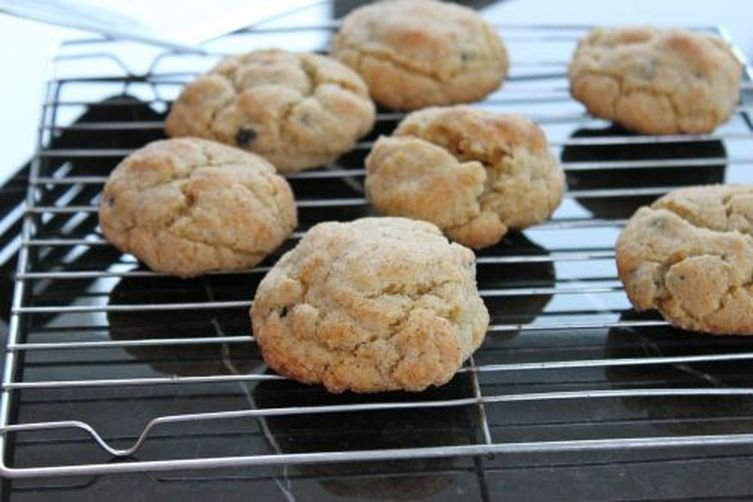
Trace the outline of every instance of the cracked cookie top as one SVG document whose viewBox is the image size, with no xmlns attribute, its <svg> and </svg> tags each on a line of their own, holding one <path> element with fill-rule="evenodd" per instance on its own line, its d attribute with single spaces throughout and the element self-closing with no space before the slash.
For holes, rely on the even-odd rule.
<svg viewBox="0 0 753 502">
<path fill-rule="evenodd" d="M 502 41 L 492 26 L 470 8 L 431 0 L 398 0 L 376 3 L 358 8 L 347 16 L 332 43 L 331 54 L 359 72 L 365 80 L 374 99 L 389 108 L 412 110 L 429 106 L 471 102 L 482 98 L 500 86 L 508 71 L 508 57 Z"/>
<path fill-rule="evenodd" d="M 584 104 L 591 114 L 617 122 L 629 129 L 646 134 L 709 133 L 729 118 L 738 101 L 741 75 L 741 65 L 727 45 L 717 37 L 673 29 L 627 28 L 601 28 L 593 31 L 580 41 L 569 66 L 570 91 L 573 97 Z"/>
<path fill-rule="evenodd" d="M 267 364 L 277 372 L 305 383 L 321 383 L 330 391 L 375 392 L 397 390 L 420 391 L 431 385 L 441 385 L 449 381 L 461 365 L 482 342 L 489 322 L 489 315 L 478 293 L 475 278 L 475 256 L 468 248 L 449 242 L 433 224 L 401 218 L 365 218 L 346 223 L 328 222 L 312 227 L 297 246 L 281 258 L 259 285 L 251 311 L 253 331 Z"/>
<path fill-rule="evenodd" d="M 681 328 L 715 334 L 753 334 L 753 187 L 729 185 L 714 185 L 679 189 L 659 199 L 650 206 L 639 209 L 629 221 L 619 238 L 615 249 L 619 274 L 629 298 L 637 310 L 656 309 L 668 320 Z"/>
<path fill-rule="evenodd" d="M 254 51 L 225 59 L 213 69 L 187 85 L 174 103 L 166 120 L 166 133 L 171 136 L 193 136 L 216 140 L 264 156 L 281 172 L 288 173 L 330 162 L 353 147 L 357 140 L 371 130 L 375 119 L 375 107 L 361 78 L 349 68 L 335 60 L 324 56 L 271 49 Z"/>
<path fill-rule="evenodd" d="M 276 173 L 273 166 L 259 156 L 213 142 L 196 138 L 183 138 L 154 142 L 132 153 L 114 169 L 104 187 L 99 210 L 100 227 L 106 239 L 123 252 L 134 254 L 154 271 L 182 277 L 191 277 L 214 271 L 250 268 L 279 246 L 290 234 L 297 224 L 296 210 L 292 192 L 286 180 Z"/>
<path fill-rule="evenodd" d="M 522 229 L 547 219 L 559 205 L 564 191 L 564 174 L 549 148 L 544 132 L 535 124 L 522 116 L 492 114 L 464 106 L 431 108 L 411 113 L 398 126 L 391 137 L 380 137 L 366 160 L 367 175 L 365 185 L 369 199 L 382 214 L 409 217 L 433 222 L 454 240 L 474 248 L 481 248 L 495 244 L 511 229 Z"/>
</svg>

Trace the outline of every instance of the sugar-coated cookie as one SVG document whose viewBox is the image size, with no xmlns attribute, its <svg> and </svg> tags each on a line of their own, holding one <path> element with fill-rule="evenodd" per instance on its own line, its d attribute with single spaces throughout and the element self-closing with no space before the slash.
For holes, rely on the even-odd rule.
<svg viewBox="0 0 753 502">
<path fill-rule="evenodd" d="M 511 229 L 522 229 L 547 219 L 559 205 L 564 191 L 564 173 L 550 150 L 544 132 L 535 124 L 522 116 L 493 114 L 462 105 L 450 107 L 437 107 L 414 112 L 405 118 L 390 137 L 381 137 L 376 143 L 366 161 L 367 173 L 365 184 L 368 196 L 376 208 L 384 215 L 409 217 L 433 222 L 455 241 L 474 248 L 481 248 L 495 244 Z"/>
<path fill-rule="evenodd" d="M 316 54 L 296 53 L 275 49 L 254 51 L 225 59 L 213 69 L 187 85 L 174 103 L 166 120 L 166 131 L 169 136 L 195 136 L 214 140 L 262 155 L 282 173 L 289 173 L 318 166 L 331 161 L 352 148 L 358 139 L 372 129 L 375 119 L 375 107 L 361 78 L 352 70 L 334 59 Z"/>
<path fill-rule="evenodd" d="M 379 2 L 358 8 L 347 16 L 332 43 L 331 54 L 359 72 L 365 80 L 374 99 L 385 106 L 395 109 L 412 110 L 435 105 L 445 105 L 476 101 L 497 89 L 507 74 L 508 58 L 503 42 L 493 27 L 472 9 L 460 5 L 432 0 L 398 0 Z"/>
<path fill-rule="evenodd" d="M 709 185 L 675 190 L 647 207 L 640 208 L 629 221 L 619 238 L 615 249 L 619 274 L 629 298 L 637 310 L 656 309 L 668 320 L 681 328 L 715 334 L 753 334 L 753 187 L 729 185 Z"/>
<path fill-rule="evenodd" d="M 397 390 L 418 391 L 448 382 L 483 340 L 489 321 L 488 312 L 478 293 L 475 276 L 475 256 L 471 250 L 447 240 L 433 224 L 403 218 L 365 218 L 346 223 L 328 222 L 313 226 L 294 249 L 284 255 L 261 282 L 254 298 L 251 313 L 254 336 L 268 365 L 277 372 L 305 383 L 321 383 L 330 391 L 375 392 Z"/>
<path fill-rule="evenodd" d="M 122 251 L 135 255 L 154 271 L 182 277 L 192 277 L 213 271 L 251 268 L 288 238 L 297 223 L 296 209 L 292 192 L 286 180 L 276 173 L 272 165 L 259 156 L 210 141 L 194 138 L 182 138 L 154 142 L 136 151 L 121 162 L 111 174 L 104 187 L 99 210 L 100 226 L 106 239 Z"/>
<path fill-rule="evenodd" d="M 717 37 L 674 29 L 632 28 L 601 28 L 593 31 L 580 41 L 569 66 L 570 91 L 573 97 L 584 104 L 590 113 L 598 117 L 612 120 L 636 132 L 647 134 L 709 133 L 729 118 L 739 100 L 741 65 L 725 42 Z"/>
</svg>

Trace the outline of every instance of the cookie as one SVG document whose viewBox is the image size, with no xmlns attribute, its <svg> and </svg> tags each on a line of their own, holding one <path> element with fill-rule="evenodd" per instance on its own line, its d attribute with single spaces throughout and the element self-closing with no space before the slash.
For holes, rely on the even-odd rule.
<svg viewBox="0 0 753 502">
<path fill-rule="evenodd" d="M 294 249 L 284 255 L 259 284 L 251 310 L 253 332 L 267 365 L 279 373 L 308 384 L 321 383 L 331 392 L 353 391 L 362 393 L 399 390 L 420 391 L 431 385 L 438 386 L 448 382 L 483 340 L 490 318 L 476 287 L 474 254 L 468 248 L 449 242 L 433 224 L 401 218 L 363 218 L 348 223 L 326 222 L 312 227 Z"/>
<path fill-rule="evenodd" d="M 413 110 L 429 106 L 462 103 L 479 100 L 500 86 L 508 71 L 508 56 L 502 40 L 491 25 L 471 9 L 463 6 L 431 0 L 398 0 L 376 3 L 356 9 L 346 17 L 331 46 L 331 55 L 358 71 L 364 78 L 374 99 L 385 106 L 396 109 Z"/>
<path fill-rule="evenodd" d="M 369 199 L 383 215 L 404 216 L 433 222 L 455 241 L 474 248 L 481 248 L 495 244 L 511 229 L 522 229 L 547 219 L 559 205 L 564 191 L 564 174 L 550 150 L 543 131 L 531 121 L 518 115 L 496 115 L 464 106 L 431 108 L 411 113 L 398 126 L 391 137 L 380 137 L 366 160 L 367 173 L 365 185 Z"/>
<path fill-rule="evenodd" d="M 274 167 L 261 157 L 213 142 L 196 138 L 183 138 L 153 142 L 130 155 L 114 169 L 104 187 L 99 212 L 100 227 L 106 239 L 122 251 L 136 256 L 154 271 L 185 278 L 222 270 L 237 270 L 253 267 L 288 238 L 298 221 L 292 192 L 286 180 L 274 172 Z"/>
<path fill-rule="evenodd" d="M 727 44 L 717 37 L 673 29 L 631 28 L 601 28 L 593 31 L 580 41 L 569 66 L 570 92 L 575 99 L 583 103 L 592 115 L 614 121 L 636 132 L 647 134 L 708 133 L 730 117 L 738 101 L 741 76 L 741 65 Z"/>
<path fill-rule="evenodd" d="M 211 139 L 262 155 L 282 173 L 290 173 L 330 162 L 353 147 L 357 140 L 371 130 L 375 120 L 375 107 L 361 78 L 349 68 L 333 59 L 315 54 L 290 52 L 274 49 L 256 51 L 225 59 L 213 69 L 187 85 L 174 103 L 166 120 L 165 128 L 169 136 L 193 136 Z"/>
<path fill-rule="evenodd" d="M 722 185 L 709 185 L 676 190 L 654 202 L 651 206 L 640 208 L 630 220 L 617 241 L 616 252 L 618 271 L 628 297 L 637 310 L 656 309 L 670 322 L 684 329 L 715 334 L 753 334 L 753 187 Z"/>
</svg>

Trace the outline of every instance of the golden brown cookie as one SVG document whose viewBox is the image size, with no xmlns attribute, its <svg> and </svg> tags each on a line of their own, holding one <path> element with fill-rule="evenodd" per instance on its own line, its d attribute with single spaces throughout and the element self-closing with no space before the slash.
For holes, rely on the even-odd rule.
<svg viewBox="0 0 753 502">
<path fill-rule="evenodd" d="M 511 229 L 522 229 L 547 219 L 560 203 L 564 189 L 564 175 L 552 153 L 542 130 L 526 118 L 515 115 L 496 115 L 464 106 L 432 108 L 412 113 L 405 118 L 390 137 L 380 137 L 366 160 L 367 174 L 365 185 L 368 196 L 376 208 L 384 215 L 409 217 L 433 222 L 454 240 L 474 248 L 481 248 L 495 244 Z"/>
<path fill-rule="evenodd" d="M 364 83 L 355 72 L 333 59 L 321 55 L 272 50 L 259 50 L 225 59 L 211 71 L 188 84 L 173 105 L 166 121 L 166 130 L 169 136 L 195 136 L 219 141 L 264 156 L 281 172 L 288 173 L 330 162 L 353 147 L 357 140 L 371 130 L 375 119 L 375 109 Z"/>
<path fill-rule="evenodd" d="M 709 185 L 676 190 L 654 202 L 651 206 L 640 208 L 629 221 L 619 238 L 616 247 L 618 272 L 630 300 L 637 310 L 656 309 L 668 320 L 681 328 L 715 334 L 753 334 L 753 187 L 728 185 Z"/>
<path fill-rule="evenodd" d="M 617 122 L 629 129 L 647 134 L 709 133 L 729 118 L 738 101 L 741 75 L 741 65 L 725 42 L 717 37 L 673 29 L 637 28 L 601 28 L 593 31 L 579 42 L 569 67 L 570 91 L 573 97 L 583 103 L 591 114 Z"/>
<path fill-rule="evenodd" d="M 471 9 L 463 6 L 431 0 L 397 0 L 376 3 L 358 8 L 347 16 L 332 43 L 331 54 L 359 72 L 365 80 L 374 99 L 390 108 L 412 110 L 429 106 L 471 102 L 482 98 L 500 86 L 508 71 L 508 57 L 502 41 L 492 26 Z"/>
<path fill-rule="evenodd" d="M 296 210 L 292 192 L 286 180 L 275 173 L 274 167 L 261 157 L 213 142 L 196 138 L 183 138 L 154 142 L 136 151 L 121 162 L 111 174 L 105 185 L 99 210 L 100 226 L 106 239 L 123 252 L 134 254 L 154 271 L 182 277 L 192 277 L 213 271 L 251 268 L 285 241 L 297 224 Z"/>
<path fill-rule="evenodd" d="M 464 362 L 482 343 L 489 321 L 489 315 L 478 293 L 475 278 L 475 256 L 468 248 L 449 242 L 433 224 L 401 218 L 365 218 L 346 223 L 328 222 L 312 227 L 297 246 L 281 258 L 259 285 L 251 311 L 253 331 L 267 364 L 277 372 L 305 383 L 322 383 L 330 392 L 375 392 L 397 390 L 420 391 L 431 385 L 442 385 L 450 380 Z"/>
</svg>

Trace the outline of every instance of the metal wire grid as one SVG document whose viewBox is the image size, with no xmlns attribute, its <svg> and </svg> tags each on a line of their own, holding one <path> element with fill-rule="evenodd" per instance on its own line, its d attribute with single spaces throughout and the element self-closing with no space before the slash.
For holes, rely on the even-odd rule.
<svg viewBox="0 0 753 502">
<path fill-rule="evenodd" d="M 181 54 L 158 53 L 146 74 L 133 74 L 116 54 L 106 52 L 112 43 L 92 38 L 65 44 L 55 63 L 96 59 L 114 60 L 123 73 L 108 76 L 54 77 L 48 81 L 39 134 L 39 149 L 30 174 L 0 404 L 0 450 L 3 458 L 0 473 L 11 478 L 235 467 L 411 459 L 493 454 L 753 444 L 753 433 L 689 435 L 507 442 L 495 440 L 487 418 L 488 407 L 505 403 L 560 402 L 619 398 L 655 398 L 685 396 L 753 396 L 753 387 L 723 387 L 596 389 L 488 394 L 483 392 L 485 376 L 507 373 L 742 361 L 753 359 L 753 352 L 639 357 L 614 357 L 568 360 L 481 362 L 471 359 L 459 374 L 470 378 L 472 395 L 452 399 L 385 401 L 308 406 L 300 405 L 176 414 L 152 417 L 131 445 L 118 449 L 90 424 L 76 419 L 26 423 L 17 421 L 20 391 L 100 389 L 113 395 L 124 387 L 177 387 L 236 382 L 285 381 L 277 375 L 256 372 L 186 376 L 106 378 L 23 379 L 23 358 L 44 351 L 62 355 L 73 351 L 201 345 L 248 345 L 247 333 L 206 336 L 170 336 L 123 340 L 79 340 L 60 337 L 60 341 L 28 342 L 27 332 L 34 316 L 45 316 L 246 309 L 251 303 L 246 299 L 115 304 L 59 302 L 48 293 L 68 281 L 95 280 L 135 280 L 159 278 L 160 274 L 136 268 L 134 260 L 124 257 L 97 269 L 78 269 L 72 255 L 109 248 L 91 225 L 81 227 L 96 211 L 97 193 L 107 174 L 80 174 L 70 167 L 70 159 L 104 159 L 110 167 L 134 148 L 110 148 L 95 144 L 81 148 L 57 148 L 52 145 L 56 133 L 101 134 L 117 139 L 125 131 L 162 131 L 161 120 L 59 124 L 59 113 L 67 107 L 102 105 L 92 100 L 63 98 L 63 87 L 87 83 L 145 84 L 154 88 L 156 97 L 143 102 L 155 106 L 169 102 L 158 93 L 166 87 L 175 90 L 196 72 L 157 72 L 158 65 Z M 265 418 L 389 411 L 447 409 L 474 408 L 478 418 L 478 440 L 467 444 L 345 451 L 281 452 L 247 455 L 21 467 L 8 465 L 10 435 L 76 429 L 112 457 L 131 457 L 144 448 L 156 428 L 240 418 L 258 419 L 267 436 Z M 574 199 L 605 200 L 661 195 L 675 186 L 664 186 L 570 189 L 566 196 L 571 210 L 531 229 L 527 234 L 551 231 L 577 239 L 582 231 L 597 232 L 599 246 L 547 247 L 545 253 L 489 251 L 478 256 L 479 267 L 555 265 L 613 260 L 611 239 L 625 219 L 601 218 L 574 209 Z M 645 145 L 722 142 L 726 144 L 752 141 L 749 106 L 741 105 L 735 110 L 739 128 L 705 135 L 578 137 L 557 140 L 551 130 L 594 121 L 582 112 L 530 114 L 548 130 L 553 148 Z M 566 61 L 524 61 L 513 61 L 513 75 L 505 88 L 481 104 L 488 107 L 569 102 L 566 88 L 549 86 L 548 80 L 562 78 Z M 614 276 L 559 278 L 544 286 L 531 281 L 480 288 L 487 303 L 510 297 L 528 301 L 543 296 L 589 295 L 593 297 L 622 293 L 620 282 Z M 492 322 L 489 335 L 530 332 L 567 333 L 592 329 L 663 328 L 668 324 L 659 318 L 624 319 L 592 315 L 573 318 L 553 316 L 552 322 Z M 562 161 L 567 173 L 636 169 L 702 168 L 723 165 L 734 167 L 753 164 L 753 155 L 723 156 L 666 159 Z M 337 193 L 331 197 L 297 196 L 304 228 L 320 219 L 319 210 L 330 216 L 349 209 L 369 212 L 363 196 L 340 197 Z M 517 42 L 573 42 L 585 27 L 499 26 Z M 307 183 L 341 179 L 357 189 L 364 170 L 333 165 L 289 177 L 305 194 Z M 261 29 L 234 36 L 332 30 L 337 24 Z M 268 264 L 242 274 L 214 274 L 258 279 L 269 268 Z M 400 113 L 380 112 L 377 120 L 385 127 L 404 116 Z M 45 255 L 60 256 L 54 266 L 42 265 Z M 355 149 L 364 154 L 373 142 L 364 140 Z M 746 67 L 745 91 L 751 89 L 751 69 Z M 114 102 L 107 105 L 127 109 L 135 104 Z M 298 231 L 290 239 L 294 243 L 304 232 Z"/>
</svg>

